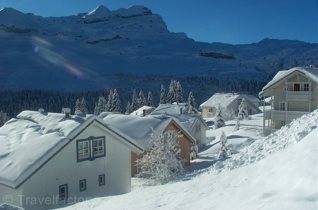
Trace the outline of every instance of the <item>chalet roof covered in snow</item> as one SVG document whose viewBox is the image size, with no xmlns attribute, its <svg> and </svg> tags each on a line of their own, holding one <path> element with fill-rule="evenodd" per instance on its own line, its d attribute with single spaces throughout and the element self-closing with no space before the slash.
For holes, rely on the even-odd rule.
<svg viewBox="0 0 318 210">
<path fill-rule="evenodd" d="M 82 129 L 93 121 L 98 121 L 104 125 L 103 121 L 91 115 L 86 115 L 85 117 L 75 116 L 71 115 L 69 118 L 65 118 L 65 114 L 55 113 L 46 113 L 34 111 L 22 111 L 17 117 L 10 120 L 3 126 L 0 129 L 0 183 L 14 188 L 21 183 L 38 168 L 42 165 L 72 139 Z M 131 144 L 136 145 L 132 140 L 126 138 Z M 113 130 L 113 132 L 119 135 L 117 131 Z"/>
<path fill-rule="evenodd" d="M 17 117 L 10 120 L 3 126 L 0 129 L 0 182 L 11 186 L 33 166 L 47 158 L 48 154 L 57 150 L 68 141 L 67 136 L 77 127 L 87 119 L 75 116 L 69 119 L 64 119 L 65 115 L 64 114 L 50 113 L 43 114 L 39 112 L 31 111 L 22 111 Z"/>
<path fill-rule="evenodd" d="M 134 115 L 143 116 L 144 112 L 149 113 L 155 109 L 154 107 L 148 106 L 142 106 L 142 107 L 132 112 L 130 115 Z"/>
<path fill-rule="evenodd" d="M 168 115 L 173 117 L 179 120 L 179 121 L 191 134 L 197 123 L 200 123 L 200 125 L 206 126 L 206 122 L 202 119 L 200 115 L 196 114 L 187 114 L 186 111 L 186 103 L 175 103 L 171 104 L 161 104 L 150 114 L 153 115 Z"/>
<path fill-rule="evenodd" d="M 255 103 L 259 102 L 258 98 L 252 95 L 243 94 L 235 93 L 216 93 L 206 101 L 199 106 L 202 107 L 217 107 L 219 106 L 224 108 L 228 107 L 231 103 L 238 99 L 243 98 L 250 101 L 250 102 Z"/>
<path fill-rule="evenodd" d="M 284 70 L 277 72 L 277 73 L 272 80 L 265 85 L 259 95 L 262 95 L 264 91 L 270 87 L 286 77 L 291 74 L 295 72 L 300 72 L 302 73 L 315 82 L 317 82 L 318 84 L 318 68 L 313 67 L 309 66 L 311 67 L 295 67 L 288 70 Z"/>
<path fill-rule="evenodd" d="M 240 95 L 236 93 L 216 93 L 206 101 L 199 106 L 202 107 L 217 107 L 219 106 L 226 107 L 232 103 L 234 101 L 239 98 Z"/>
<path fill-rule="evenodd" d="M 193 141 L 195 141 L 191 135 L 178 121 L 178 120 L 168 116 L 162 115 L 158 115 L 154 116 L 152 115 L 148 115 L 143 117 L 135 115 L 111 114 L 110 114 L 103 118 L 106 125 L 111 128 L 119 130 L 120 132 L 133 139 L 140 145 L 145 149 L 148 145 L 149 140 L 153 131 L 162 132 L 164 131 L 171 121 L 175 121 L 190 138 Z"/>
</svg>

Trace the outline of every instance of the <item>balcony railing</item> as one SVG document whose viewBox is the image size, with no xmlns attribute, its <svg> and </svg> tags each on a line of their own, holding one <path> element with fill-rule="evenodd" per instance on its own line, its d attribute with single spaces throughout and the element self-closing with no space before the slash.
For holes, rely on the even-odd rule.
<svg viewBox="0 0 318 210">
<path fill-rule="evenodd" d="M 266 110 L 264 114 L 265 119 L 279 120 L 284 121 L 292 121 L 292 120 L 300 117 L 305 114 L 309 113 L 310 112 L 296 111 L 287 111 L 287 114 L 286 111 L 276 110 Z"/>
<path fill-rule="evenodd" d="M 291 91 L 285 90 L 287 91 L 284 91 L 285 96 L 287 100 L 304 101 L 312 100 L 311 99 L 312 91 Z"/>
</svg>

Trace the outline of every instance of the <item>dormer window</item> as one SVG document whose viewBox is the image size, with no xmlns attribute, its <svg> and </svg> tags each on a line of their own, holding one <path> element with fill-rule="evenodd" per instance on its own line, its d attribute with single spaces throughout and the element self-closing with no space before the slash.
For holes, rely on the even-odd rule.
<svg viewBox="0 0 318 210">
<path fill-rule="evenodd" d="M 90 137 L 90 138 L 77 141 L 77 158 L 78 162 L 84 161 L 87 160 L 93 160 L 96 158 L 103 157 L 106 155 L 105 138 L 103 137 Z"/>
</svg>

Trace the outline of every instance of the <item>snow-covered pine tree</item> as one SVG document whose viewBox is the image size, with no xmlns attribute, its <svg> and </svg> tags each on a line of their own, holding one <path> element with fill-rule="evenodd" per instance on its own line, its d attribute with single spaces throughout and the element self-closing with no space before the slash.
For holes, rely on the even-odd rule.
<svg viewBox="0 0 318 210">
<path fill-rule="evenodd" d="M 239 106 L 238 118 L 241 120 L 244 119 L 249 119 L 249 114 L 248 112 L 246 103 L 245 98 L 243 98 Z"/>
<path fill-rule="evenodd" d="M 82 111 L 81 108 L 81 101 L 78 97 L 75 104 L 75 109 L 74 109 L 76 114 L 76 112 L 81 112 Z"/>
<path fill-rule="evenodd" d="M 113 105 L 112 106 L 113 98 L 113 90 L 111 89 L 110 88 L 107 101 L 106 108 L 105 107 L 106 111 L 107 111 L 111 112 Z"/>
<path fill-rule="evenodd" d="M 175 101 L 173 101 L 179 103 L 183 102 L 183 92 L 182 87 L 179 81 L 176 81 L 175 86 L 176 84 L 175 91 L 176 96 L 175 94 Z"/>
<path fill-rule="evenodd" d="M 237 116 L 236 121 L 236 123 L 234 129 L 236 131 L 240 129 L 240 120 Z"/>
<path fill-rule="evenodd" d="M 175 80 L 171 80 L 169 87 L 169 91 L 168 91 L 166 99 L 166 103 L 171 103 L 175 102 L 176 94 L 176 82 Z"/>
<path fill-rule="evenodd" d="M 149 91 L 147 97 L 147 105 L 153 107 L 154 105 L 153 100 L 153 96 L 151 91 Z"/>
<path fill-rule="evenodd" d="M 134 89 L 133 91 L 131 105 L 131 112 L 137 110 L 139 108 L 138 105 L 138 99 L 136 90 Z"/>
<path fill-rule="evenodd" d="M 106 107 L 107 103 L 106 99 L 102 96 L 100 96 L 95 106 L 94 113 L 96 115 L 98 115 L 103 112 L 106 111 Z"/>
<path fill-rule="evenodd" d="M 166 102 L 166 94 L 165 89 L 163 84 L 161 84 L 160 95 L 160 100 L 159 104 L 165 104 Z"/>
<path fill-rule="evenodd" d="M 219 140 L 220 142 L 220 148 L 219 155 L 219 159 L 223 160 L 227 158 L 229 154 L 227 153 L 229 153 L 227 145 L 227 138 L 223 130 Z"/>
<path fill-rule="evenodd" d="M 116 90 L 118 89 L 114 89 L 113 93 L 111 110 L 113 112 L 121 112 L 121 102 L 118 91 Z"/>
<path fill-rule="evenodd" d="M 177 141 L 177 137 L 176 133 L 172 132 L 168 132 L 162 133 L 154 132 L 150 139 L 150 145 L 149 149 L 145 152 L 141 158 L 137 160 L 137 166 L 139 170 L 138 176 L 149 179 L 151 184 L 161 184 L 166 183 L 174 179 L 184 171 L 182 163 L 180 156 L 180 147 Z"/>
<path fill-rule="evenodd" d="M 215 129 L 220 128 L 225 126 L 225 122 L 222 116 L 222 110 L 220 106 L 220 104 L 217 109 L 217 111 L 216 116 L 214 120 L 214 125 Z"/>
<path fill-rule="evenodd" d="M 187 105 L 187 112 L 190 113 L 194 113 L 195 107 L 196 109 L 196 104 L 194 96 L 192 91 L 190 91 L 188 96 Z"/>
<path fill-rule="evenodd" d="M 88 110 L 85 98 L 83 97 L 81 101 L 81 110 L 83 114 L 88 114 Z"/>
<path fill-rule="evenodd" d="M 138 108 L 137 109 L 145 105 L 147 105 L 147 101 L 144 94 L 142 90 L 141 89 L 138 95 L 138 101 L 137 99 Z"/>
<path fill-rule="evenodd" d="M 130 102 L 128 100 L 127 104 L 125 114 L 127 114 L 127 115 L 131 113 L 132 111 Z"/>
</svg>

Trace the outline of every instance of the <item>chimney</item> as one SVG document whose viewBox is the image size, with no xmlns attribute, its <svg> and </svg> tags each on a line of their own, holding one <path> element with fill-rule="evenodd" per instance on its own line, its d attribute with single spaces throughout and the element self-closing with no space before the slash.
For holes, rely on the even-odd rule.
<svg viewBox="0 0 318 210">
<path fill-rule="evenodd" d="M 69 119 L 70 118 L 71 110 L 70 108 L 62 108 L 62 112 L 65 116 L 65 118 Z"/>
</svg>

